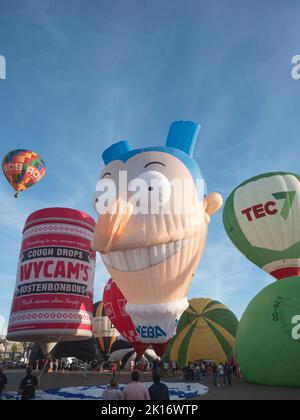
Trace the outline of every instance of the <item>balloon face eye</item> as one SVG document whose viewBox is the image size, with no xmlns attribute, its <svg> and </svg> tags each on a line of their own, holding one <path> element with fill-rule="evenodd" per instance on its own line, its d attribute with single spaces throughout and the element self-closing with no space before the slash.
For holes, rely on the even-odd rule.
<svg viewBox="0 0 300 420">
<path fill-rule="evenodd" d="M 106 178 L 108 177 L 101 179 L 97 182 L 96 187 L 96 191 L 101 192 L 102 192 L 106 189 L 111 187 L 114 183 L 114 181 L 110 178 Z"/>
<path fill-rule="evenodd" d="M 167 203 L 170 199 L 171 193 L 171 186 L 170 182 L 166 176 L 160 172 L 156 171 L 148 171 L 139 175 L 129 183 L 129 191 L 135 192 L 135 191 L 139 190 L 141 194 L 141 198 L 143 201 L 143 194 L 147 195 L 147 197 L 144 197 L 150 205 L 157 206 L 162 206 Z"/>
<path fill-rule="evenodd" d="M 99 196 L 98 198 L 99 193 L 95 192 L 97 193 L 94 193 L 93 203 L 93 207 L 96 212 L 98 213 L 97 204 L 99 201 Z"/>
<path fill-rule="evenodd" d="M 93 201 L 93 205 L 94 209 L 99 215 L 104 214 L 106 213 L 110 205 L 116 197 L 116 186 L 113 180 L 108 178 L 104 178 L 104 179 L 99 180 L 96 185 L 96 191 L 94 194 Z"/>
</svg>

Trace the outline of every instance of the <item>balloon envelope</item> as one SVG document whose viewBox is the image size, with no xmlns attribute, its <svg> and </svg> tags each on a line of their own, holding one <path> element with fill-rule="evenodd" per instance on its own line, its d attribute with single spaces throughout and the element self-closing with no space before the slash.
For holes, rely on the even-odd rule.
<svg viewBox="0 0 300 420">
<path fill-rule="evenodd" d="M 247 258 L 277 279 L 300 275 L 300 175 L 283 172 L 261 174 L 246 181 L 236 188 L 229 196 L 224 207 L 223 220 L 226 232 L 234 244 Z"/>
<path fill-rule="evenodd" d="M 23 237 L 19 259 L 16 282 L 8 326 L 7 339 L 14 341 L 27 341 L 40 342 L 47 354 L 51 350 L 52 344 L 63 340 L 74 341 L 92 337 L 92 324 L 95 254 L 90 245 L 95 222 L 90 216 L 80 210 L 65 208 L 46 208 L 34 212 L 27 218 L 23 232 Z"/>
<path fill-rule="evenodd" d="M 108 361 L 115 362 L 119 362 L 121 369 L 126 369 L 130 368 L 130 361 L 136 361 L 136 353 L 131 344 L 126 341 L 122 339 L 118 338 L 113 344 L 111 348 L 111 353 Z M 151 349 L 147 349 L 139 358 L 141 362 L 145 363 L 148 361 L 152 362 L 158 359 L 157 354 Z"/>
<path fill-rule="evenodd" d="M 97 350 L 97 345 L 96 341 L 94 337 L 86 340 L 75 341 L 62 341 L 56 344 L 56 345 L 51 352 L 51 358 L 57 359 L 69 357 L 75 357 L 83 361 L 87 361 L 98 360 L 102 358 Z M 30 362 L 32 363 L 37 360 L 41 360 L 50 352 L 43 352 L 40 343 L 36 343 L 31 347 Z"/>
<path fill-rule="evenodd" d="M 213 360 L 218 363 L 227 361 L 232 357 L 238 323 L 236 316 L 227 307 L 221 303 L 207 298 L 196 298 L 189 301 L 189 307 L 183 314 L 179 322 L 176 336 L 170 340 L 166 353 L 166 359 L 177 361 L 181 367 L 186 367 L 189 361 L 202 360 Z"/>
<path fill-rule="evenodd" d="M 218 210 L 223 203 L 220 194 L 214 193 L 205 196 L 205 183 L 197 163 L 193 158 L 193 150 L 200 128 L 200 124 L 190 121 L 174 121 L 171 126 L 164 146 L 133 149 L 127 141 L 116 142 L 103 152 L 105 166 L 96 187 L 95 208 L 99 217 L 94 233 L 94 248 L 99 251 L 107 269 L 127 300 L 126 309 L 132 320 L 141 342 L 148 343 L 165 343 L 176 334 L 176 329 L 179 318 L 188 306 L 187 294 L 204 249 L 210 216 Z M 102 194 L 107 190 L 118 192 L 106 200 Z M 139 194 L 131 194 L 134 190 Z"/>
<path fill-rule="evenodd" d="M 38 154 L 30 150 L 22 149 L 18 149 L 12 151 L 5 156 L 2 163 L 2 168 L 5 175 L 8 181 L 12 186 L 17 193 L 17 194 L 22 191 L 32 186 L 41 180 L 45 173 L 45 166 L 44 162 Z"/>
<path fill-rule="evenodd" d="M 119 334 L 112 324 L 109 318 L 106 313 L 105 308 L 102 301 L 94 303 L 93 322 L 93 336 L 96 338 L 99 349 L 105 357 L 108 357 L 112 345 L 117 338 Z"/>
<path fill-rule="evenodd" d="M 238 361 L 244 378 L 251 382 L 267 385 L 288 386 L 300 387 L 300 283 L 298 277 L 292 277 L 279 282 L 274 282 L 266 287 L 251 301 L 243 315 L 239 325 L 236 341 L 236 349 Z"/>
<path fill-rule="evenodd" d="M 104 290 L 103 298 L 103 302 L 107 315 L 112 323 L 117 329 L 124 338 L 136 352 L 138 357 L 141 357 L 149 344 L 141 343 L 138 336 L 133 323 L 130 317 L 125 310 L 125 306 L 127 302 L 124 296 L 112 278 L 107 283 Z"/>
</svg>

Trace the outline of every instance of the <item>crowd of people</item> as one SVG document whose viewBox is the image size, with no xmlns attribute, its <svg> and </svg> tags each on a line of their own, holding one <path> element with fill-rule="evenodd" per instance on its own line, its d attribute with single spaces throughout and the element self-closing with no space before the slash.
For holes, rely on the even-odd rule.
<svg viewBox="0 0 300 420">
<path fill-rule="evenodd" d="M 231 386 L 233 377 L 240 379 L 241 377 L 239 366 L 233 361 L 223 363 L 221 362 L 218 364 L 212 361 L 196 361 L 194 362 L 189 362 L 187 366 L 183 370 L 183 380 L 189 380 L 193 381 L 195 380 L 201 382 L 204 378 L 215 387 L 220 386 L 224 386 L 227 384 Z"/>
<path fill-rule="evenodd" d="M 103 400 L 163 400 L 165 401 L 170 399 L 169 394 L 168 388 L 165 384 L 161 382 L 159 373 L 157 370 L 153 370 L 152 375 L 153 383 L 148 389 L 140 380 L 140 375 L 139 371 L 135 370 L 131 372 L 131 381 L 124 388 L 122 392 L 119 388 L 119 385 L 115 375 L 113 376 L 108 387 L 104 391 L 102 397 Z"/>
<path fill-rule="evenodd" d="M 233 378 L 241 379 L 241 376 L 238 364 L 232 360 L 228 362 L 218 364 L 213 361 L 199 361 L 189 362 L 187 366 L 181 371 L 178 365 L 175 361 L 162 361 L 158 359 L 156 361 L 145 363 L 138 362 L 132 360 L 130 364 L 131 376 L 131 382 L 126 385 L 122 392 L 119 388 L 117 374 L 120 370 L 120 364 L 116 362 L 110 363 L 109 366 L 112 374 L 112 378 L 109 385 L 103 394 L 103 400 L 169 400 L 169 395 L 167 386 L 161 382 L 161 376 L 174 376 L 182 374 L 182 379 L 186 381 L 193 381 L 202 382 L 204 380 L 215 387 L 219 387 L 227 385 L 231 387 Z M 24 400 L 35 398 L 35 390 L 38 385 L 38 381 L 36 377 L 33 373 L 33 368 L 29 366 L 26 370 L 26 375 L 20 383 L 19 392 Z M 42 361 L 36 361 L 35 370 L 41 369 L 50 372 L 62 372 L 66 369 L 71 369 L 71 365 L 66 361 L 47 358 Z M 146 372 L 152 371 L 153 384 L 147 389 L 145 385 L 140 381 L 140 372 Z M 0 367 L 0 399 L 7 383 L 7 377 Z M 92 365 L 85 362 L 84 367 L 85 370 L 92 369 Z M 78 368 L 75 361 L 74 369 Z"/>
<path fill-rule="evenodd" d="M 148 389 L 140 380 L 140 372 L 136 370 L 131 372 L 131 381 L 125 387 L 122 392 L 119 388 L 118 380 L 115 375 L 111 378 L 109 386 L 104 391 L 102 397 L 103 400 L 170 400 L 168 388 L 165 384 L 161 382 L 159 372 L 154 369 L 152 373 L 153 383 Z M 26 368 L 26 375 L 21 381 L 19 388 L 19 393 L 21 396 L 21 400 L 35 400 L 35 391 L 39 384 L 37 378 L 33 373 L 32 366 Z M 7 383 L 7 377 L 0 367 L 0 399 L 2 399 L 2 393 L 4 390 Z"/>
<path fill-rule="evenodd" d="M 34 400 L 35 398 L 35 391 L 38 385 L 38 380 L 36 376 L 32 373 L 32 367 L 30 366 L 26 368 L 26 374 L 24 378 L 22 378 L 19 388 L 19 393 L 21 396 L 21 400 Z M 0 399 L 2 399 L 2 394 L 8 382 L 7 377 L 4 373 L 1 367 L 0 370 Z"/>
<path fill-rule="evenodd" d="M 97 361 L 87 362 L 82 362 L 78 360 L 74 360 L 70 361 L 68 358 L 64 359 L 56 359 L 47 357 L 43 359 L 34 361 L 33 365 L 36 371 L 41 370 L 45 371 L 47 373 L 63 372 L 67 370 L 75 371 L 82 370 L 89 371 L 87 370 L 92 370 L 98 366 Z"/>
</svg>

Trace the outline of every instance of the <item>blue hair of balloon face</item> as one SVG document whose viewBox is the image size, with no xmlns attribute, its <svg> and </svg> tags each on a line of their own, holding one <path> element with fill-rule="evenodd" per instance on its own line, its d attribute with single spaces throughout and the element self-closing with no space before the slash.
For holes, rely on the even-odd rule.
<svg viewBox="0 0 300 420">
<path fill-rule="evenodd" d="M 127 141 L 121 141 L 112 145 L 103 152 L 102 157 L 105 164 L 106 165 L 113 161 L 119 160 L 125 163 L 129 159 L 134 156 L 146 152 L 150 152 L 152 151 L 170 154 L 180 160 L 188 169 L 195 183 L 199 180 L 204 181 L 201 171 L 198 164 L 193 158 L 193 152 L 200 128 L 200 124 L 190 121 L 176 121 L 171 124 L 165 146 L 157 147 L 150 147 L 137 149 L 133 149 Z M 206 187 L 204 182 L 204 194 L 206 193 Z"/>
</svg>

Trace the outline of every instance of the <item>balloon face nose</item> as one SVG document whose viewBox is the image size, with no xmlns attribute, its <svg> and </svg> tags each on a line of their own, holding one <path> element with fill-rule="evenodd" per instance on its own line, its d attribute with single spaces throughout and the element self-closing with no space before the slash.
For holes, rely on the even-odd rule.
<svg viewBox="0 0 300 420">
<path fill-rule="evenodd" d="M 127 201 L 119 198 L 110 206 L 108 210 L 105 214 L 100 216 L 96 225 L 94 232 L 94 243 L 96 250 L 104 254 L 110 251 L 115 241 L 119 239 L 125 228 L 133 212 L 133 205 Z"/>
</svg>

